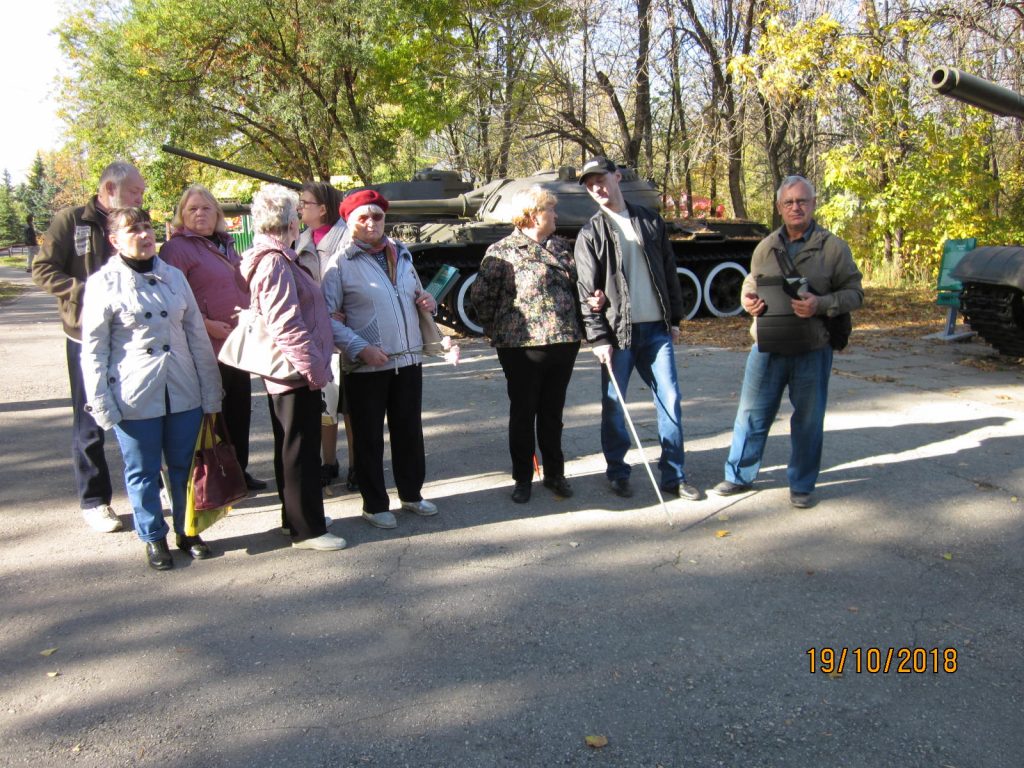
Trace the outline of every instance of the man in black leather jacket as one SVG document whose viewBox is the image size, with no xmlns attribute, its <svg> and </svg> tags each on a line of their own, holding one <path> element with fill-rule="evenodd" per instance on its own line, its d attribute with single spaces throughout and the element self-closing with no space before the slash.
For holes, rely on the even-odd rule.
<svg viewBox="0 0 1024 768">
<path fill-rule="evenodd" d="M 624 398 L 634 366 L 653 394 L 662 453 L 659 462 L 661 489 L 668 494 L 692 500 L 700 498 L 700 491 L 685 481 L 680 398 L 673 348 L 679 336 L 678 323 L 684 318 L 682 294 L 675 270 L 675 259 L 664 221 L 655 211 L 626 203 L 620 189 L 621 173 L 606 157 L 594 157 L 583 166 L 580 180 L 600 209 L 581 230 L 574 249 L 578 273 L 578 289 L 588 341 L 602 365 L 602 447 L 607 463 L 606 474 L 614 494 L 631 497 L 630 467 L 624 460 L 631 443 L 622 410 L 608 372 L 613 369 Z M 602 312 L 591 312 L 589 298 L 603 294 L 608 300 Z"/>
</svg>

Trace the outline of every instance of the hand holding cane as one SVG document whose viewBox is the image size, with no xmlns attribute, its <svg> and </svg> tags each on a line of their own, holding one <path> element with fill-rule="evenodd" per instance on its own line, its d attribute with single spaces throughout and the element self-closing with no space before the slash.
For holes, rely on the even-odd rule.
<svg viewBox="0 0 1024 768">
<path fill-rule="evenodd" d="M 673 527 L 673 522 L 669 511 L 662 495 L 660 487 L 655 479 L 631 417 L 626 405 L 624 397 L 613 371 L 609 354 L 603 361 L 613 386 L 635 444 L 640 453 L 645 468 L 666 516 L 669 527 Z"/>
</svg>

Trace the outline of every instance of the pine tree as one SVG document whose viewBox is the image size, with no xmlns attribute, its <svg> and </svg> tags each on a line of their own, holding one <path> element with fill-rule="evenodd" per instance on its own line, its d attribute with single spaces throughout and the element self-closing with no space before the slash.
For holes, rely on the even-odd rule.
<svg viewBox="0 0 1024 768">
<path fill-rule="evenodd" d="M 46 231 L 55 210 L 55 199 L 59 188 L 51 179 L 51 174 L 48 173 L 41 154 L 37 153 L 30 172 L 26 182 L 18 186 L 16 196 L 26 210 L 33 214 L 36 231 Z"/>
<path fill-rule="evenodd" d="M 6 246 L 21 242 L 23 233 L 23 227 L 21 222 L 9 171 L 5 168 L 3 172 L 3 183 L 0 187 L 0 245 Z"/>
</svg>

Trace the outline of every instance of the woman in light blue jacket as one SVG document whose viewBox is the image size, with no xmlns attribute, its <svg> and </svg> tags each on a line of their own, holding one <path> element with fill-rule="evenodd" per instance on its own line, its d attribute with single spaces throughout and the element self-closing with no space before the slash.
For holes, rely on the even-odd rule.
<svg viewBox="0 0 1024 768">
<path fill-rule="evenodd" d="M 345 379 L 354 443 L 356 477 L 363 500 L 363 518 L 378 528 L 394 528 L 398 524 L 391 510 L 383 472 L 384 424 L 386 419 L 389 428 L 393 471 L 402 509 L 424 516 L 437 515 L 437 507 L 420 495 L 425 476 L 425 459 L 421 417 L 422 385 L 420 314 L 432 314 L 436 308 L 433 297 L 422 288 L 407 248 L 384 235 L 384 216 L 389 202 L 375 190 L 362 190 L 349 195 L 340 205 L 340 213 L 349 226 L 350 244 L 333 257 L 321 284 L 331 317 L 334 342 L 344 356 L 343 363 L 355 369 Z"/>
<path fill-rule="evenodd" d="M 102 429 L 114 429 L 124 457 L 126 487 L 132 505 L 136 532 L 146 545 L 148 565 L 157 570 L 168 570 L 174 565 L 166 541 L 168 526 L 164 519 L 158 490 L 162 456 L 167 464 L 177 547 L 197 559 L 209 558 L 212 552 L 199 536 L 184 536 L 186 489 L 202 415 L 221 411 L 222 389 L 217 362 L 198 306 L 184 274 L 155 256 L 155 238 L 149 214 L 138 207 L 112 210 L 108 215 L 110 240 L 118 252 L 86 282 L 82 322 L 82 367 L 87 409 Z"/>
</svg>

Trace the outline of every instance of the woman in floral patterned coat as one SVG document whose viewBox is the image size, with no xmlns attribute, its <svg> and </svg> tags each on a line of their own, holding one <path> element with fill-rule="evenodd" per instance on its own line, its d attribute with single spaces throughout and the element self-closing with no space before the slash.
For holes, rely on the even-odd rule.
<svg viewBox="0 0 1024 768">
<path fill-rule="evenodd" d="M 509 401 L 509 443 L 515 487 L 511 499 L 518 504 L 527 502 L 531 495 L 535 446 L 539 446 L 544 470 L 543 484 L 558 496 L 569 497 L 574 493 L 564 474 L 564 458 L 561 446 L 563 406 L 583 332 L 576 289 L 577 273 L 571 252 L 560 238 L 552 237 L 556 226 L 555 195 L 537 186 L 520 192 L 512 201 L 514 232 L 488 248 L 471 295 L 479 320 L 496 351 L 506 378 Z"/>
</svg>

